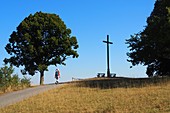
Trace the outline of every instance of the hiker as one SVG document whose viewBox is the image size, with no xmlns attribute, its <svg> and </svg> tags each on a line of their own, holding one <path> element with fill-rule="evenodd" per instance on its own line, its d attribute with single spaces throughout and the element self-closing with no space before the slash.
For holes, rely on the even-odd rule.
<svg viewBox="0 0 170 113">
<path fill-rule="evenodd" d="M 60 73 L 59 69 L 56 69 L 55 73 L 56 83 L 55 81 L 56 85 L 59 81 L 58 80 L 60 77 Z"/>
</svg>

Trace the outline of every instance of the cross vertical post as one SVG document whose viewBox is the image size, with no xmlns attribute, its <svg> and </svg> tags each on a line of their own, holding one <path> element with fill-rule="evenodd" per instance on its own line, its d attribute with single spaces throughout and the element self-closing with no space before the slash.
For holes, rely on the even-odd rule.
<svg viewBox="0 0 170 113">
<path fill-rule="evenodd" d="M 107 77 L 111 78 L 109 77 L 111 77 L 110 73 L 109 62 L 109 44 L 114 44 L 111 42 L 109 42 L 109 35 L 107 35 L 107 41 L 102 41 L 105 43 L 107 43 Z"/>
</svg>

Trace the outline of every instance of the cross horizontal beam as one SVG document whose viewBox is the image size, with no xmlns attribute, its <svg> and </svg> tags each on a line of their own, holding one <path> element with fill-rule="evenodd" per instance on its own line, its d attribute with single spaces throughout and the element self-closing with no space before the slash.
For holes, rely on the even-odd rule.
<svg viewBox="0 0 170 113">
<path fill-rule="evenodd" d="M 113 44 L 112 42 L 107 41 L 103 41 L 104 43 Z"/>
</svg>

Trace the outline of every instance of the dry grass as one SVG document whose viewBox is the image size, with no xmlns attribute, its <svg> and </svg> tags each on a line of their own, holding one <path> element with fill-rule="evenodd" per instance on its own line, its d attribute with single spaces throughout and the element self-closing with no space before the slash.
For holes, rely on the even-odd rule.
<svg viewBox="0 0 170 113">
<path fill-rule="evenodd" d="M 150 85 L 146 87 L 130 88 L 107 88 L 103 89 L 99 88 L 83 87 L 81 87 L 76 84 L 68 84 L 36 96 L 30 98 L 23 101 L 7 107 L 2 109 L 0 109 L 0 113 L 95 113 L 149 113 L 166 113 L 170 112 L 170 82 L 168 82 L 164 84 L 155 85 L 157 86 Z"/>
<path fill-rule="evenodd" d="M 11 87 L 13 86 L 9 86 L 5 88 L 0 87 L 0 96 L 3 95 L 8 94 L 6 93 L 11 93 L 16 91 L 23 90 L 29 88 L 33 88 L 38 86 L 40 85 L 27 85 L 24 84 L 20 85 Z"/>
<path fill-rule="evenodd" d="M 0 87 L 0 95 L 11 92 L 22 90 L 28 88 L 34 87 L 36 86 L 24 85 L 19 85 L 17 86 L 12 86 L 4 87 Z"/>
</svg>

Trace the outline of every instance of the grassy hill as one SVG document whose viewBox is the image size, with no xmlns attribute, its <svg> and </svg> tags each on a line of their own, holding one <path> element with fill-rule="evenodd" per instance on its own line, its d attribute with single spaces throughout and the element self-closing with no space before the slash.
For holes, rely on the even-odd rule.
<svg viewBox="0 0 170 113">
<path fill-rule="evenodd" d="M 91 79 L 74 82 L 66 84 L 60 87 L 36 96 L 30 98 L 23 101 L 7 107 L 2 109 L 0 109 L 0 113 L 58 113 L 113 113 L 127 113 L 131 112 L 136 113 L 159 113 L 161 112 L 166 113 L 170 112 L 170 79 L 168 78 L 139 79 L 127 78 L 118 78 L 106 79 L 94 78 L 96 79 Z"/>
</svg>

